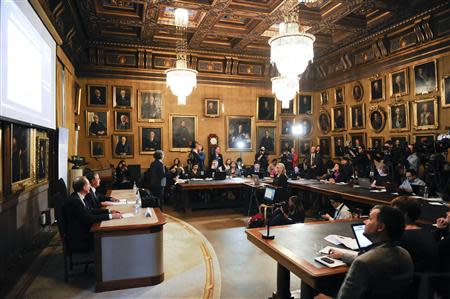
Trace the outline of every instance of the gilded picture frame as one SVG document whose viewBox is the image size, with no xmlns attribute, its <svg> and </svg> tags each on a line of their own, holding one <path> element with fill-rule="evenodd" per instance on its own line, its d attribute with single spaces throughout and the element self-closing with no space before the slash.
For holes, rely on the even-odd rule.
<svg viewBox="0 0 450 299">
<path fill-rule="evenodd" d="M 441 106 L 447 108 L 445 107 L 450 107 L 450 75 L 446 75 L 441 77 Z"/>
<path fill-rule="evenodd" d="M 81 100 L 82 94 L 82 88 L 77 84 L 75 84 L 74 89 L 75 90 L 74 97 L 74 113 L 76 116 L 80 115 Z"/>
<path fill-rule="evenodd" d="M 364 95 L 364 90 L 363 86 L 360 81 L 357 81 L 353 83 L 352 90 L 352 96 L 355 101 L 359 102 L 363 99 Z"/>
<path fill-rule="evenodd" d="M 299 140 L 298 145 L 298 151 L 297 151 L 300 155 L 305 156 L 306 156 L 310 154 L 310 150 L 312 145 L 312 140 L 310 139 L 303 139 L 303 138 Z"/>
<path fill-rule="evenodd" d="M 280 139 L 279 152 L 280 156 L 283 152 L 287 151 L 287 145 L 289 148 L 289 152 L 292 147 L 296 148 L 295 147 L 295 140 L 292 136 L 291 138 L 287 137 L 284 137 Z M 309 141 L 310 143 L 310 140 Z"/>
<path fill-rule="evenodd" d="M 276 120 L 276 109 L 277 105 L 275 97 L 271 96 L 258 96 L 256 102 L 256 109 L 257 121 L 264 122 L 275 122 Z"/>
<path fill-rule="evenodd" d="M 377 133 L 381 132 L 385 128 L 386 122 L 386 113 L 382 107 L 378 105 L 369 108 L 369 125 L 372 130 Z"/>
<path fill-rule="evenodd" d="M 311 135 L 313 131 L 313 121 L 311 117 L 307 116 L 304 116 L 299 119 L 299 123 L 297 124 L 301 125 L 301 132 L 299 136 L 302 137 L 307 137 Z"/>
<path fill-rule="evenodd" d="M 292 127 L 295 123 L 295 118 L 293 117 L 282 117 L 281 120 L 281 129 L 280 136 L 286 136 L 284 137 L 292 136 Z"/>
<path fill-rule="evenodd" d="M 303 93 L 298 95 L 298 101 L 297 106 L 299 115 L 312 115 L 313 113 L 314 107 L 314 97 L 312 93 Z"/>
<path fill-rule="evenodd" d="M 277 127 L 275 126 L 258 125 L 257 127 L 256 125 L 256 148 L 258 149 L 262 146 L 264 146 L 267 154 L 271 155 L 276 153 L 277 145 Z"/>
<path fill-rule="evenodd" d="M 87 99 L 87 106 L 90 107 L 107 107 L 108 105 L 108 86 L 106 85 L 87 85 L 87 91 L 86 95 Z"/>
<path fill-rule="evenodd" d="M 409 103 L 407 102 L 398 102 L 400 103 L 395 103 L 388 106 L 388 116 L 389 130 L 392 132 L 400 132 L 409 131 L 410 124 L 410 120 Z"/>
<path fill-rule="evenodd" d="M 101 158 L 105 157 L 105 140 L 103 139 L 93 139 L 95 140 L 90 140 L 90 156 L 93 158 Z"/>
<path fill-rule="evenodd" d="M 164 122 L 163 116 L 164 110 L 164 99 L 162 95 L 161 91 L 155 90 L 138 90 L 137 109 L 138 122 Z"/>
<path fill-rule="evenodd" d="M 349 140 L 351 141 L 351 145 L 355 147 L 364 145 L 365 147 L 367 144 L 367 136 L 365 132 L 359 132 L 357 133 L 349 133 Z M 359 140 L 359 144 L 357 144 L 356 140 Z"/>
<path fill-rule="evenodd" d="M 423 143 L 427 143 L 430 144 L 436 140 L 436 134 L 430 133 L 428 134 L 414 134 L 414 140 L 413 140 L 415 144 Z"/>
<path fill-rule="evenodd" d="M 373 102 L 384 101 L 386 98 L 386 83 L 385 76 L 375 76 L 377 77 L 370 78 L 370 101 Z"/>
<path fill-rule="evenodd" d="M 417 64 L 413 66 L 413 73 L 414 81 L 413 79 L 414 87 L 414 95 L 424 95 L 438 91 L 437 67 L 436 60 L 432 60 L 424 63 Z"/>
<path fill-rule="evenodd" d="M 45 132 L 36 132 L 36 154 L 35 158 L 36 172 L 36 184 L 43 184 L 48 183 L 49 171 L 49 139 Z"/>
<path fill-rule="evenodd" d="M 255 132 L 255 122 L 253 116 L 227 116 L 226 121 L 226 151 L 251 151 L 254 149 L 253 132 Z"/>
<path fill-rule="evenodd" d="M 400 143 L 405 145 L 409 143 L 410 138 L 409 135 L 392 135 L 391 134 L 390 139 L 394 144 L 394 145 L 399 141 Z"/>
<path fill-rule="evenodd" d="M 358 130 L 366 128 L 365 123 L 366 123 L 365 116 L 365 104 L 358 104 L 356 105 L 352 105 L 349 110 L 348 108 L 349 113 L 350 125 L 351 130 Z"/>
<path fill-rule="evenodd" d="M 347 123 L 346 118 L 347 114 L 346 110 L 346 105 L 339 105 L 341 106 L 336 106 L 332 108 L 331 113 L 332 131 L 337 132 L 339 132 L 347 130 Z"/>
<path fill-rule="evenodd" d="M 216 99 L 208 98 L 204 100 L 204 113 L 206 117 L 215 118 L 220 117 L 221 104 L 219 99 Z"/>
<path fill-rule="evenodd" d="M 321 90 L 320 97 L 321 105 L 323 106 L 328 104 L 329 100 L 329 97 L 328 90 L 323 90 L 322 92 Z"/>
<path fill-rule="evenodd" d="M 370 148 L 375 149 L 378 151 L 380 151 L 383 149 L 384 143 L 384 137 L 382 136 L 371 136 L 369 139 L 370 144 L 369 145 Z"/>
<path fill-rule="evenodd" d="M 282 105 L 278 105 L 280 108 L 280 112 L 281 116 L 294 116 L 296 112 L 298 93 L 295 98 L 293 100 L 289 101 L 289 108 L 283 108 Z"/>
<path fill-rule="evenodd" d="M 11 189 L 12 193 L 16 193 L 28 190 L 36 183 L 35 158 L 36 156 L 36 129 L 31 128 L 16 124 L 11 124 L 11 168 Z"/>
<path fill-rule="evenodd" d="M 335 88 L 334 93 L 335 104 L 338 105 L 343 104 L 345 100 L 345 88 L 342 86 L 340 86 Z"/>
<path fill-rule="evenodd" d="M 330 157 L 331 155 L 331 138 L 332 137 L 328 136 L 317 137 L 317 143 L 320 147 L 320 151 L 321 151 L 324 157 Z"/>
<path fill-rule="evenodd" d="M 114 158 L 124 159 L 133 158 L 134 156 L 134 135 L 130 134 L 124 134 L 113 134 L 111 135 L 112 145 L 112 153 Z"/>
<path fill-rule="evenodd" d="M 153 154 L 157 150 L 162 150 L 163 146 L 163 127 L 139 127 L 139 153 L 143 155 L 149 155 Z"/>
<path fill-rule="evenodd" d="M 412 104 L 413 106 L 413 126 L 415 130 L 431 130 L 439 128 L 438 115 L 438 105 L 436 96 L 431 98 L 428 98 L 414 101 Z"/>
<path fill-rule="evenodd" d="M 345 135 L 334 135 L 333 138 L 332 149 L 333 157 L 340 157 L 344 156 L 346 152 L 345 147 Z"/>
<path fill-rule="evenodd" d="M 115 110 L 114 113 L 114 130 L 120 132 L 132 132 L 132 128 L 133 122 L 132 117 L 132 111 L 128 110 Z"/>
<path fill-rule="evenodd" d="M 113 86 L 113 107 L 118 108 L 131 108 L 133 107 L 134 97 L 134 91 L 133 87 L 129 86 Z"/>
<path fill-rule="evenodd" d="M 400 97 L 409 94 L 409 83 L 408 68 L 403 68 L 405 69 L 400 69 L 400 70 L 389 73 L 390 91 L 390 97 Z"/>
<path fill-rule="evenodd" d="M 324 134 L 326 134 L 330 132 L 331 130 L 331 119 L 330 115 L 328 111 L 324 109 L 323 109 L 319 112 L 319 116 L 317 122 L 318 129 Z"/>
<path fill-rule="evenodd" d="M 92 110 L 90 109 L 85 111 L 85 116 L 86 120 L 85 125 L 86 137 L 107 137 L 110 132 L 109 123 L 109 110 Z M 96 116 L 99 122 L 95 123 Z"/>
<path fill-rule="evenodd" d="M 171 114 L 169 116 L 169 145 L 170 151 L 189 152 L 191 149 L 192 142 L 197 140 L 198 132 L 198 120 L 197 115 Z"/>
</svg>

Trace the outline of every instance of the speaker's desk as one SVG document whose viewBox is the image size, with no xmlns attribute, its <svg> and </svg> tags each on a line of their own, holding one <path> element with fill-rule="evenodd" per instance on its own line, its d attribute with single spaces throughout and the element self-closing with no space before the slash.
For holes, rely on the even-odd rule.
<svg viewBox="0 0 450 299">
<path fill-rule="evenodd" d="M 139 213 L 130 218 L 114 219 L 94 224 L 91 229 L 94 235 L 95 249 L 96 291 L 98 292 L 153 285 L 161 283 L 164 279 L 163 260 L 163 227 L 166 222 L 164 217 L 159 208 L 151 208 L 151 217 L 145 217 L 145 213 L 147 209 L 140 209 Z M 125 213 L 135 213 L 134 200 L 135 196 L 132 190 L 113 190 L 110 195 L 122 199 L 130 199 L 130 204 L 118 205 L 109 206 L 109 208 Z"/>
</svg>

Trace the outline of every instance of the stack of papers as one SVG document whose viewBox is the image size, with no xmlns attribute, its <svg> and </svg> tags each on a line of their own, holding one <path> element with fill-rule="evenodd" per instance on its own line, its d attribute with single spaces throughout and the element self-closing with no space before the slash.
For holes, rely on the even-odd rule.
<svg viewBox="0 0 450 299">
<path fill-rule="evenodd" d="M 357 251 L 341 248 L 331 246 L 327 246 L 320 250 L 320 253 L 325 254 L 329 254 L 330 252 L 330 250 L 343 252 L 343 253 L 356 256 L 358 253 Z"/>
<path fill-rule="evenodd" d="M 335 245 L 341 245 L 341 244 L 353 250 L 357 250 L 359 249 L 357 243 L 355 239 L 338 235 L 331 234 L 333 235 L 329 235 L 324 238 L 327 241 Z"/>
</svg>

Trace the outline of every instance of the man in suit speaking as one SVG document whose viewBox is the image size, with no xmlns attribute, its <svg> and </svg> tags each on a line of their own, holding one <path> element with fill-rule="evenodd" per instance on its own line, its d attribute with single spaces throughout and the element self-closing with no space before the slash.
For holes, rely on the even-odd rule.
<svg viewBox="0 0 450 299">
<path fill-rule="evenodd" d="M 71 250 L 82 251 L 90 251 L 93 247 L 93 239 L 90 230 L 93 223 L 113 219 L 118 219 L 122 218 L 121 213 L 113 210 L 94 208 L 88 208 L 85 201 L 85 197 L 89 194 L 91 186 L 88 180 L 85 176 L 75 177 L 72 185 L 74 191 L 71 195 L 65 206 L 65 210 L 67 218 L 67 233 L 68 243 L 71 249 Z"/>
</svg>

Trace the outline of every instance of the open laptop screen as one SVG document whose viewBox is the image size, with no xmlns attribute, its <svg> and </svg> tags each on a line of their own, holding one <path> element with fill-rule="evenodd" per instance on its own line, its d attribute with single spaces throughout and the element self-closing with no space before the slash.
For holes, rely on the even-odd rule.
<svg viewBox="0 0 450 299">
<path fill-rule="evenodd" d="M 269 203 L 272 203 L 274 199 L 275 195 L 275 191 L 277 190 L 269 187 L 266 187 L 265 189 L 264 200 Z"/>
<path fill-rule="evenodd" d="M 368 246 L 372 245 L 372 242 L 364 236 L 364 232 L 365 224 L 361 223 L 362 224 L 352 224 L 352 230 L 356 240 L 358 246 L 360 251 L 364 251 Z"/>
</svg>

